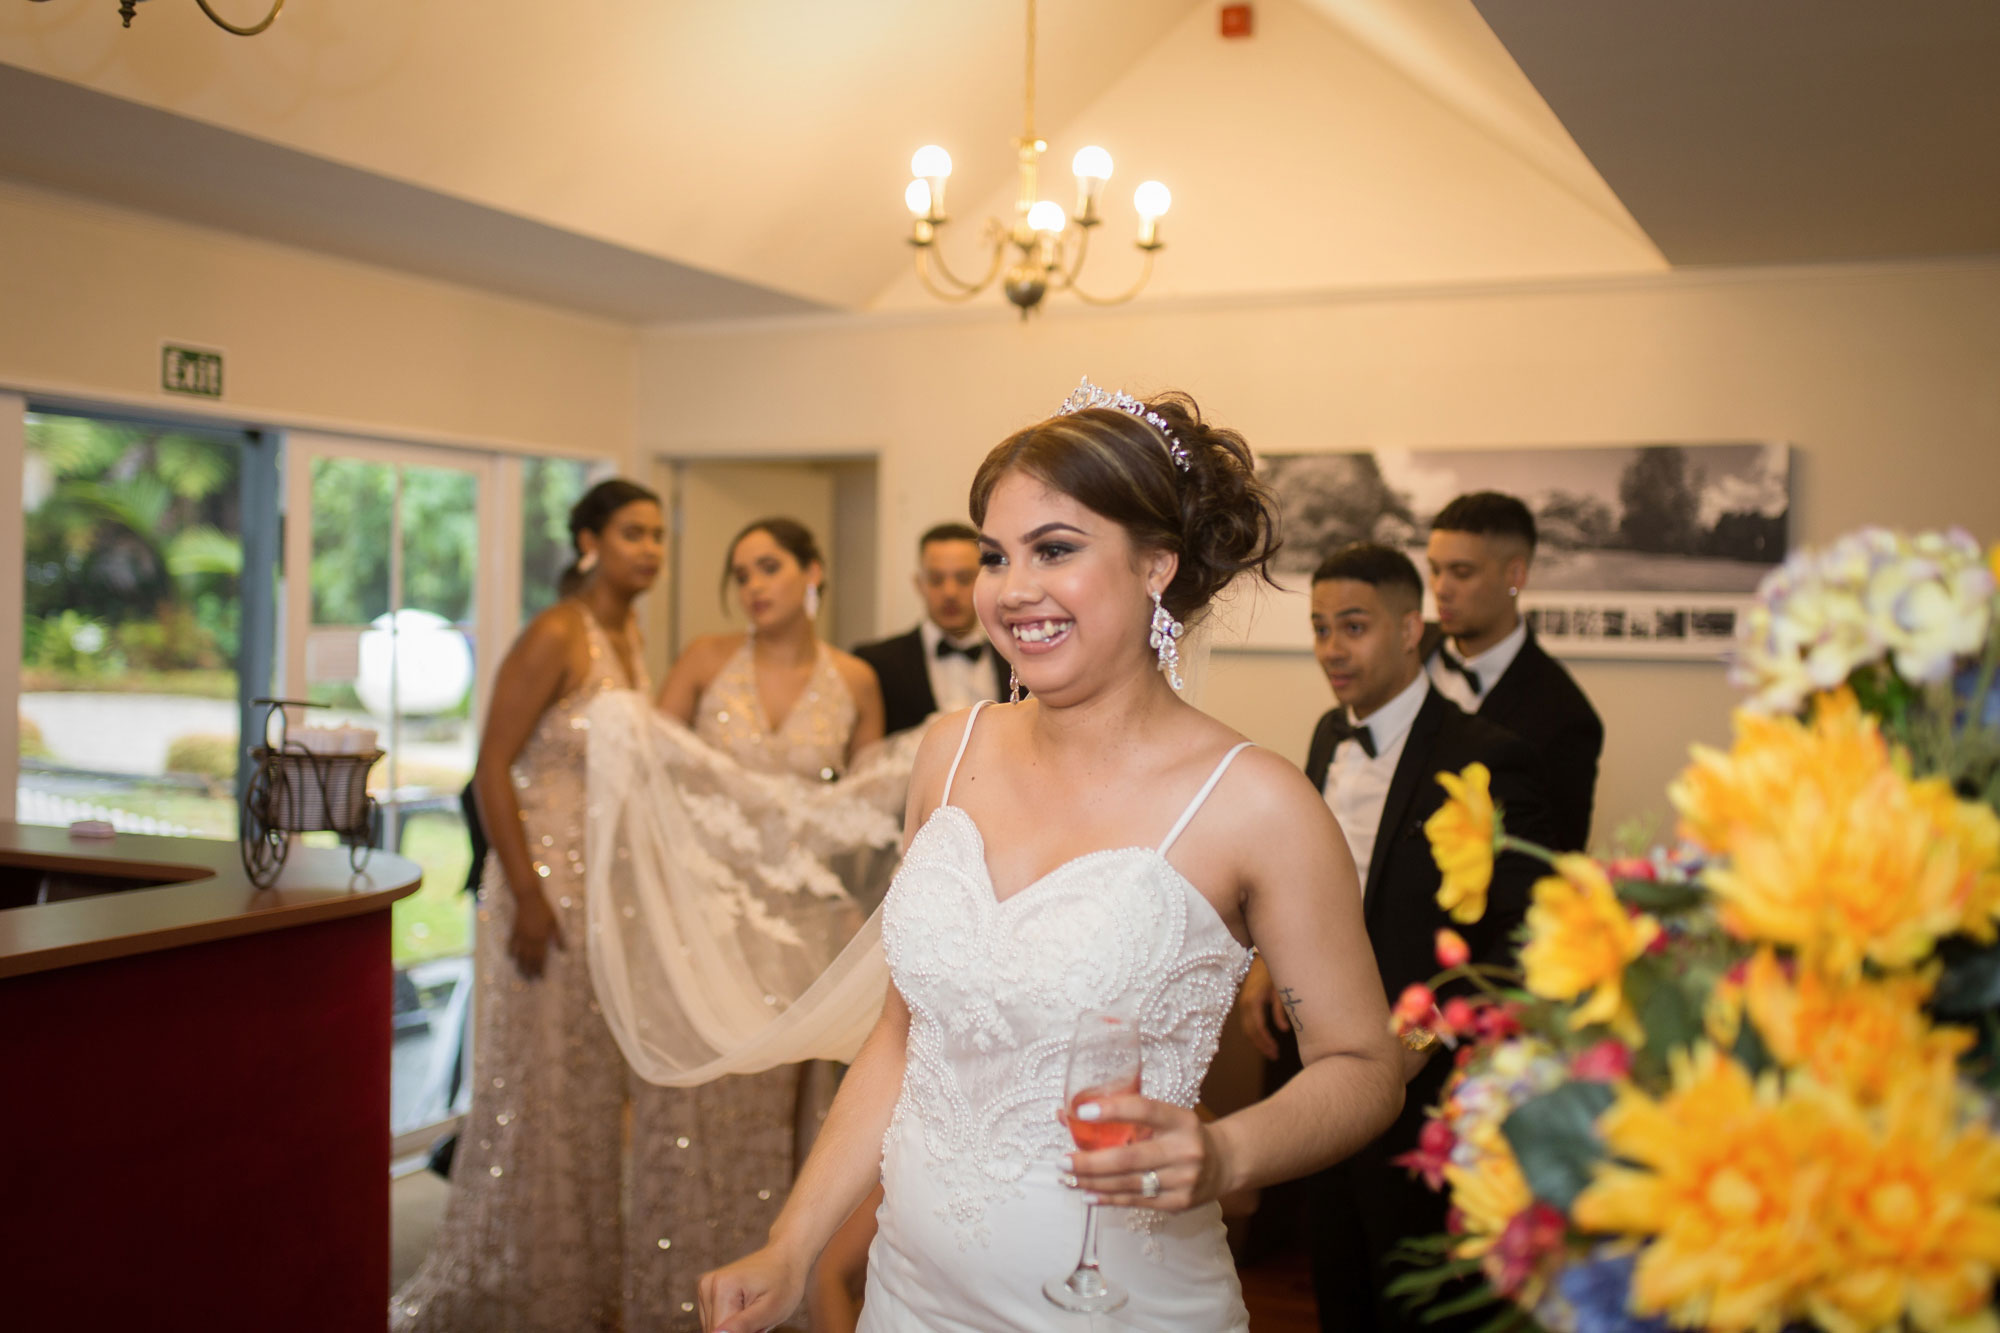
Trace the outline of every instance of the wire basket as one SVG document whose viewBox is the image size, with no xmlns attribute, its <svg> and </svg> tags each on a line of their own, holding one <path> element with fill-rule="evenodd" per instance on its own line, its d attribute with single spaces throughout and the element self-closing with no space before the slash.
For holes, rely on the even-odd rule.
<svg viewBox="0 0 2000 1333">
<path fill-rule="evenodd" d="M 267 743 L 249 750 L 252 763 L 243 797 L 239 840 L 246 872 L 259 889 L 275 884 L 297 833 L 332 831 L 347 845 L 351 867 L 359 872 L 377 839 L 377 806 L 367 793 L 368 771 L 385 753 L 378 749 L 363 753 L 339 754 L 310 751 L 286 734 L 284 706 L 316 707 L 306 701 L 259 699 L 252 702 L 268 707 L 263 726 Z M 276 744 L 269 743 L 270 722 L 275 715 L 279 724 Z"/>
<path fill-rule="evenodd" d="M 369 832 L 370 812 L 366 786 L 369 769 L 384 755 L 380 749 L 361 754 L 324 754 L 308 752 L 293 742 L 280 752 L 261 747 L 252 752 L 253 759 L 267 767 L 270 781 L 261 813 L 267 826 L 289 832 L 333 831 L 347 836 Z"/>
</svg>

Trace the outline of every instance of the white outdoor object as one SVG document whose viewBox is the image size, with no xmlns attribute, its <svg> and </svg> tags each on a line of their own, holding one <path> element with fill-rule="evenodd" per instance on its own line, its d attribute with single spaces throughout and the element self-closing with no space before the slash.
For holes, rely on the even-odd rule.
<svg viewBox="0 0 2000 1333">
<path fill-rule="evenodd" d="M 428 715 L 451 711 L 465 698 L 473 679 L 472 653 L 464 635 L 443 617 L 429 611 L 407 608 L 394 613 L 394 633 L 389 614 L 377 617 L 359 637 L 359 674 L 353 685 L 361 704 L 376 718 L 390 717 L 392 666 L 397 668 L 395 709 L 404 715 Z"/>
</svg>

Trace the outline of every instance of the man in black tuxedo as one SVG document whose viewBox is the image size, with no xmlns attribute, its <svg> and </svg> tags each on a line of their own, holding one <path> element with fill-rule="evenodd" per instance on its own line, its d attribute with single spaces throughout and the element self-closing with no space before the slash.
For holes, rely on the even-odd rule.
<svg viewBox="0 0 2000 1333">
<path fill-rule="evenodd" d="M 1536 524 L 1525 503 L 1498 492 L 1476 492 L 1456 497 L 1434 518 L 1426 551 L 1441 630 L 1424 644 L 1427 669 L 1434 686 L 1462 708 L 1515 733 L 1528 746 L 1548 808 L 1550 845 L 1565 852 L 1587 848 L 1604 727 L 1590 701 L 1567 670 L 1541 647 L 1519 613 L 1518 598 L 1529 577 L 1537 541 Z"/>
<path fill-rule="evenodd" d="M 1476 925 L 1454 924 L 1435 902 L 1441 879 L 1422 826 L 1446 798 L 1434 775 L 1484 762 L 1509 829 L 1530 838 L 1546 834 L 1528 756 L 1512 733 L 1465 713 L 1432 687 L 1421 658 L 1423 585 L 1413 563 L 1400 550 L 1358 543 L 1329 554 L 1314 574 L 1311 601 L 1315 656 L 1340 705 L 1319 719 L 1309 752 L 1307 775 L 1324 792 L 1353 852 L 1363 889 L 1364 917 L 1387 996 L 1392 1004 L 1405 987 L 1436 975 L 1435 932 L 1450 925 L 1466 939 L 1475 962 L 1511 964 L 1512 934 L 1524 916 L 1535 864 L 1511 855 L 1497 865 L 1485 915 Z M 1491 1311 L 1429 1325 L 1381 1291 L 1401 1270 L 1388 1259 L 1400 1241 L 1444 1232 L 1447 1200 L 1391 1161 L 1411 1149 L 1451 1070 L 1451 1057 L 1435 1044 L 1405 1053 L 1406 1101 L 1400 1117 L 1379 1140 L 1309 1182 L 1306 1192 L 1313 1274 L 1322 1328 L 1356 1331 L 1472 1328 L 1490 1318 Z M 1288 1029 L 1283 1002 L 1259 964 L 1246 984 L 1241 1014 L 1253 1040 L 1269 1053 L 1278 1045 L 1270 1028 Z"/>
<path fill-rule="evenodd" d="M 886 732 L 895 733 L 915 726 L 934 713 L 964 708 L 979 700 L 1004 698 L 1009 675 L 1008 663 L 986 641 L 973 605 L 972 591 L 979 567 L 978 533 L 966 524 L 952 523 L 932 528 L 921 536 L 916 587 L 925 600 L 926 618 L 919 626 L 901 635 L 856 647 L 853 652 L 876 671 L 884 699 Z"/>
</svg>

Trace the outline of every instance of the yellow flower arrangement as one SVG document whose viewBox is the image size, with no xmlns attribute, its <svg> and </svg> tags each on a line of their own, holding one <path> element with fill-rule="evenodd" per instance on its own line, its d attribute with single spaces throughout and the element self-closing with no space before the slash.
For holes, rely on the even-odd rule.
<svg viewBox="0 0 2000 1333">
<path fill-rule="evenodd" d="M 1447 791 L 1447 801 L 1425 822 L 1425 831 L 1442 876 L 1436 902 L 1462 925 L 1477 922 L 1483 917 L 1501 835 L 1500 824 L 1490 790 L 1490 773 L 1484 764 L 1474 763 L 1458 774 L 1438 773 L 1437 780 Z"/>
<path fill-rule="evenodd" d="M 1768 946 L 1751 959 L 1742 988 L 1743 1003 L 1771 1057 L 1787 1069 L 1802 1070 L 1819 1083 L 1844 1090 L 1864 1105 L 1878 1104 L 1920 1067 L 1950 1068 L 1973 1043 L 1974 1033 L 1962 1028 L 1932 1026 L 1922 1008 L 1933 990 L 1936 973 L 1898 974 L 1875 980 L 1830 978 L 1803 967 L 1791 975 Z"/>
<path fill-rule="evenodd" d="M 1965 1115 L 1953 1069 L 1946 1065 L 1908 1073 L 1896 1082 L 1882 1108 L 1872 1115 L 1835 1091 L 1806 1087 L 1800 1095 L 1819 1099 L 1829 1128 L 1832 1171 L 1823 1215 L 1824 1273 L 1807 1293 L 1807 1311 L 1829 1333 L 1864 1333 L 1898 1327 L 1904 1318 L 1926 1333 L 1990 1333 L 2000 1325 L 1989 1305 L 2000 1264 L 2000 1141 L 1980 1122 Z"/>
<path fill-rule="evenodd" d="M 1723 926 L 1738 937 L 1795 947 L 1807 963 L 1835 975 L 1854 976 L 1864 960 L 1889 968 L 1908 967 L 1928 957 L 1938 938 L 1960 930 L 1991 940 L 2000 903 L 2000 818 L 1984 805 L 1959 800 L 1943 777 L 1913 779 L 1849 690 L 1822 696 L 1811 722 L 1738 713 L 1736 743 L 1728 754 L 1697 746 L 1692 764 L 1670 790 L 1684 836 L 1723 860 L 1704 879 L 1718 900 Z"/>
<path fill-rule="evenodd" d="M 1625 966 L 1652 945 L 1660 925 L 1648 915 L 1631 915 L 1617 898 L 1602 868 L 1589 857 L 1571 854 L 1555 858 L 1557 874 L 1537 881 L 1527 916 L 1528 940 L 1519 954 L 1527 990 L 1545 999 L 1580 1002 L 1569 1018 L 1572 1029 L 1594 1024 L 1609 1024 L 1629 1045 L 1641 1045 L 1645 1037 L 1624 997 L 1622 982 Z"/>
<path fill-rule="evenodd" d="M 1612 1159 L 1573 1202 L 1572 1219 L 1585 1230 L 1652 1241 L 1641 1253 L 1633 1278 L 1631 1306 L 1635 1314 L 1664 1315 L 1682 1326 L 1771 1333 L 1803 1311 L 1804 1295 L 1823 1268 L 1817 1227 L 1834 1165 L 1822 1149 L 1827 1137 L 1824 1114 L 1815 1103 L 1781 1097 L 1774 1076 L 1755 1082 L 1744 1068 L 1706 1044 L 1671 1054 L 1672 1089 L 1658 1100 L 1627 1084 L 1597 1124 Z"/>
</svg>

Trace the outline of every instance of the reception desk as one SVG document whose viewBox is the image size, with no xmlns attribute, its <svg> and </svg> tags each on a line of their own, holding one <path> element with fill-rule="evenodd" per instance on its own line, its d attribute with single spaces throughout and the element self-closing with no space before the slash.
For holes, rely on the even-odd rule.
<svg viewBox="0 0 2000 1333">
<path fill-rule="evenodd" d="M 135 836 L 83 841 L 56 829 L 0 823 L 0 1327 L 25 1330 L 352 1330 L 384 1327 L 388 1278 L 389 1099 L 392 986 L 389 905 L 419 885 L 418 865 L 378 851 L 357 874 L 342 850 L 295 848 L 272 890 L 250 885 L 232 842 Z"/>
</svg>

